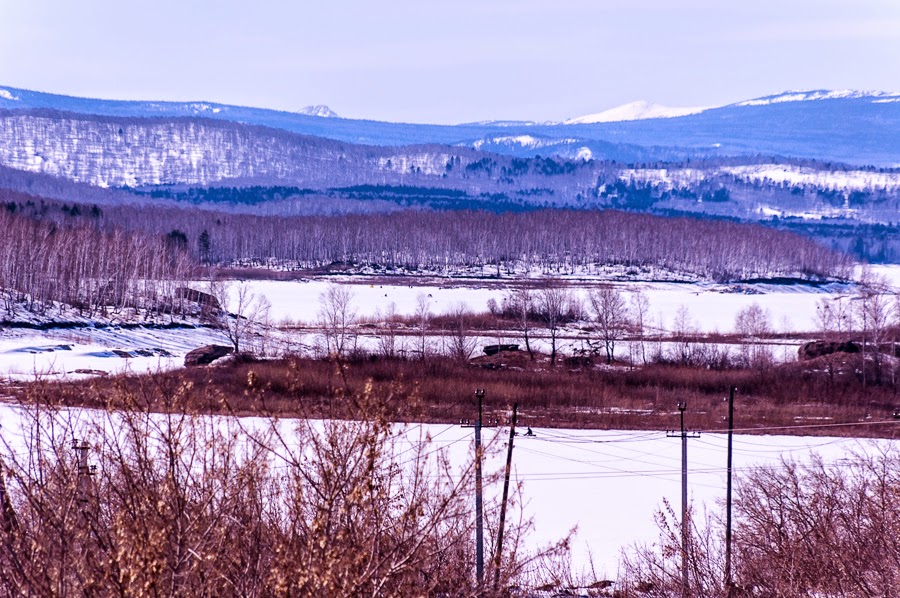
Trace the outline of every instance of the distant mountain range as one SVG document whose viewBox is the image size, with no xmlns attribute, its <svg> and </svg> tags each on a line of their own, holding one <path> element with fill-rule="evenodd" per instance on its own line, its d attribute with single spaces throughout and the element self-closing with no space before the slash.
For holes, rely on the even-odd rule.
<svg viewBox="0 0 900 598">
<path fill-rule="evenodd" d="M 468 147 L 519 157 L 556 156 L 572 159 L 604 159 L 630 163 L 763 155 L 831 161 L 860 166 L 900 167 L 900 93 L 822 90 L 787 92 L 713 108 L 670 108 L 646 102 L 637 102 L 595 114 L 570 119 L 562 123 L 538 123 L 514 121 L 494 121 L 453 125 L 396 123 L 340 118 L 326 106 L 311 106 L 294 113 L 205 102 L 167 102 L 100 100 L 50 94 L 0 86 L 0 111 L 52 110 L 85 115 L 142 118 L 196 117 L 262 126 L 350 143 L 380 146 L 400 146 L 430 144 Z"/>
<path fill-rule="evenodd" d="M 900 161 L 900 94 L 873 92 L 790 92 L 717 108 L 670 109 L 642 102 L 561 123 L 486 122 L 452 126 L 388 123 L 340 118 L 323 105 L 291 113 L 202 102 L 123 102 L 65 97 L 0 87 L 0 189 L 32 199 L 0 202 L 1 209 L 42 214 L 44 201 L 56 201 L 65 214 L 70 202 L 91 206 L 78 212 L 85 215 L 101 210 L 147 210 L 147 214 L 167 206 L 270 216 L 472 209 L 502 212 L 555 208 L 582 210 L 607 209 L 756 221 L 812 235 L 824 243 L 876 261 L 900 260 L 900 170 Z"/>
</svg>

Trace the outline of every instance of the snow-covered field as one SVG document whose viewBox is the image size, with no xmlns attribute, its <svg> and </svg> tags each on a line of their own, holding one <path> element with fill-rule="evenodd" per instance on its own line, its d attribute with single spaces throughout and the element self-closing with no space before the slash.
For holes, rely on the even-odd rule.
<svg viewBox="0 0 900 598">
<path fill-rule="evenodd" d="M 36 375 L 78 377 L 76 370 L 97 370 L 110 373 L 179 367 L 185 354 L 192 349 L 210 343 L 228 344 L 222 333 L 206 328 L 167 329 L 110 327 L 47 331 L 16 329 L 0 330 L 0 376 L 18 379 L 32 378 Z M 502 282 L 473 279 L 421 279 L 397 277 L 377 279 L 346 277 L 293 281 L 235 281 L 231 286 L 232 298 L 241 285 L 247 285 L 252 293 L 265 297 L 271 305 L 268 319 L 272 324 L 289 323 L 314 326 L 319 319 L 322 296 L 332 284 L 346 286 L 352 293 L 351 306 L 358 316 L 369 318 L 395 310 L 398 315 L 412 316 L 423 299 L 432 315 L 446 313 L 460 303 L 477 312 L 486 311 L 490 299 L 500 304 L 511 287 Z M 732 332 L 738 311 L 756 303 L 768 312 L 772 328 L 778 332 L 798 333 L 815 331 L 817 305 L 823 299 L 851 301 L 853 286 L 834 284 L 819 288 L 803 285 L 756 284 L 726 285 L 707 282 L 613 282 L 623 292 L 643 291 L 650 301 L 646 322 L 651 330 L 671 330 L 678 310 L 684 307 L 694 327 L 701 332 Z M 307 350 L 321 341 L 312 334 L 273 331 L 272 347 Z M 900 266 L 879 266 L 871 268 L 872 273 L 886 278 L 895 288 L 900 287 Z M 597 280 L 576 279 L 569 282 L 573 294 L 584 301 Z M 578 347 L 584 331 L 574 328 L 564 333 L 571 338 L 563 341 L 563 353 Z M 360 334 L 359 341 L 362 347 L 377 350 L 377 339 L 372 335 Z M 793 354 L 798 340 L 776 351 L 776 357 Z M 442 339 L 436 335 L 428 341 L 434 349 L 440 349 Z M 505 333 L 499 342 L 516 342 L 511 333 Z M 116 354 L 112 350 L 123 351 L 131 355 Z"/>
<path fill-rule="evenodd" d="M 655 542 L 658 536 L 653 517 L 666 499 L 678 513 L 680 508 L 680 439 L 666 437 L 665 432 L 595 431 L 533 428 L 534 436 L 525 436 L 529 415 L 522 412 L 514 449 L 513 466 L 514 481 L 522 481 L 526 515 L 534 519 L 535 527 L 528 544 L 534 547 L 564 537 L 570 529 L 578 527 L 572 546 L 576 573 L 593 561 L 597 578 L 615 578 L 620 551 L 636 542 Z M 735 475 L 756 467 L 779 467 L 782 457 L 804 462 L 815 452 L 831 463 L 847 456 L 849 451 L 884 449 L 888 442 L 842 438 L 735 435 Z M 725 487 L 726 437 L 720 434 L 705 434 L 689 441 L 689 487 L 695 515 L 721 513 Z M 426 451 L 446 450 L 454 467 L 462 469 L 473 453 L 473 430 L 455 425 L 412 425 L 399 435 L 395 451 L 413 455 L 409 448 L 429 435 L 432 443 Z M 7 447 L 0 445 L 0 453 L 23 452 L 22 416 L 18 408 L 0 403 L 0 422 Z M 500 472 L 505 460 L 505 444 L 509 429 L 485 429 L 491 447 L 485 473 Z M 244 418 L 247 429 L 261 424 L 253 418 Z M 488 492 L 499 492 L 498 486 Z"/>
<path fill-rule="evenodd" d="M 733 329 L 736 315 L 742 309 L 756 303 L 770 312 L 772 322 L 779 331 L 814 331 L 816 305 L 822 298 L 834 298 L 849 294 L 850 290 L 845 285 L 830 285 L 822 289 L 801 285 L 737 285 L 705 283 L 628 282 L 613 284 L 623 292 L 644 291 L 650 300 L 649 314 L 657 326 L 661 317 L 663 327 L 671 327 L 676 311 L 684 305 L 698 329 L 703 332 L 727 332 Z M 493 299 L 499 304 L 510 289 L 500 284 L 458 280 L 423 285 L 358 283 L 351 277 L 325 279 L 316 279 L 304 281 L 250 281 L 246 283 L 254 292 L 265 296 L 271 304 L 270 317 L 274 322 L 287 321 L 313 324 L 318 320 L 321 307 L 320 299 L 330 284 L 340 284 L 349 288 L 353 295 L 352 304 L 359 316 L 370 317 L 387 312 L 393 304 L 397 314 L 409 316 L 415 314 L 420 296 L 424 297 L 432 314 L 448 313 L 455 305 L 462 303 L 477 312 L 487 311 L 488 300 Z M 570 288 L 582 301 L 586 301 L 588 292 L 597 283 L 571 282 Z"/>
</svg>

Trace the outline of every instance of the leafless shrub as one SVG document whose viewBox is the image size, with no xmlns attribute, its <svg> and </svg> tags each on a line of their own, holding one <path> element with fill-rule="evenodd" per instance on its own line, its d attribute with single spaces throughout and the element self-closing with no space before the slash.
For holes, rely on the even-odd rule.
<svg viewBox="0 0 900 598">
<path fill-rule="evenodd" d="M 384 403 L 367 392 L 355 397 L 358 420 L 288 421 L 199 416 L 188 411 L 195 388 L 151 379 L 137 391 L 119 385 L 117 400 L 129 410 L 57 410 L 39 406 L 50 397 L 36 395 L 34 406 L 23 408 L 22 443 L 1 446 L 9 507 L 17 523 L 0 528 L 0 596 L 126 595 L 233 596 L 354 595 L 389 596 L 428 595 L 455 596 L 493 595 L 477 587 L 473 575 L 473 529 L 470 464 L 459 470 L 425 438 L 408 448 L 395 445 L 397 432 L 385 417 Z M 534 586 L 541 558 L 560 555 L 566 544 L 535 552 L 524 549 L 519 532 L 527 529 L 527 522 L 507 529 L 509 551 L 503 559 L 499 589 Z M 87 442 L 79 460 L 70 449 L 73 437 Z M 259 393 L 259 381 L 252 373 L 247 376 L 246 392 Z M 167 408 L 162 413 L 149 411 L 148 394 Z"/>
<path fill-rule="evenodd" d="M 783 460 L 779 466 L 751 469 L 738 483 L 735 503 L 733 595 L 751 597 L 790 596 L 826 596 L 859 597 L 894 596 L 900 592 L 900 542 L 896 541 L 900 530 L 900 458 L 894 448 L 861 451 L 830 464 L 815 456 L 807 463 Z M 680 529 L 668 504 L 658 518 L 661 534 L 659 544 L 637 547 L 623 556 L 621 581 L 622 596 L 665 597 L 681 595 Z M 723 527 L 719 519 L 708 519 L 702 529 L 692 525 L 689 563 L 689 596 L 724 596 Z"/>
<path fill-rule="evenodd" d="M 708 518 L 702 527 L 697 525 L 690 510 L 688 515 L 689 537 L 687 558 L 689 587 L 683 593 L 682 554 L 682 524 L 669 503 L 664 501 L 663 508 L 655 515 L 660 534 L 658 544 L 636 546 L 623 554 L 619 584 L 620 595 L 624 597 L 669 598 L 680 596 L 687 596 L 699 598 L 717 598 L 725 595 L 722 588 L 724 566 L 722 544 L 719 533 L 721 528 Z"/>
</svg>

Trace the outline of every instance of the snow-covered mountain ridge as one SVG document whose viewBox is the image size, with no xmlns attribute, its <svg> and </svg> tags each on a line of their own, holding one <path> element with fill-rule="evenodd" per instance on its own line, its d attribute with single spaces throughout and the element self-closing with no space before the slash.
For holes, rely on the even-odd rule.
<svg viewBox="0 0 900 598">
<path fill-rule="evenodd" d="M 887 92 L 813 90 L 781 93 L 702 110 L 698 108 L 670 109 L 643 101 L 561 123 L 500 120 L 456 125 L 393 123 L 342 118 L 321 107 L 290 112 L 227 105 L 210 102 L 151 102 L 98 100 L 50 94 L 0 86 L 0 110 L 15 111 L 42 109 L 103 116 L 154 118 L 192 116 L 258 125 L 357 144 L 388 146 L 431 144 L 474 147 L 477 142 L 490 151 L 522 157 L 556 155 L 569 158 L 590 156 L 595 159 L 612 159 L 622 162 L 667 161 L 708 157 L 773 155 L 887 167 L 900 166 L 900 94 Z M 540 148 L 528 143 L 484 142 L 499 138 L 517 139 L 527 135 L 540 140 Z"/>
<path fill-rule="evenodd" d="M 394 148 L 370 150 L 326 139 L 305 137 L 276 130 L 197 119 L 121 119 L 72 115 L 8 113 L 0 116 L 0 165 L 19 170 L 48 175 L 100 187 L 134 187 L 169 184 L 206 185 L 228 179 L 285 181 L 316 187 L 335 182 L 369 181 L 373 169 L 389 173 L 401 170 L 433 175 L 444 173 L 450 153 L 427 148 L 398 151 Z"/>
<path fill-rule="evenodd" d="M 311 105 L 305 107 L 298 111 L 298 114 L 323 118 L 339 118 L 339 115 L 325 105 Z"/>
<path fill-rule="evenodd" d="M 799 102 L 846 99 L 867 99 L 874 103 L 886 103 L 900 100 L 900 93 L 871 90 L 866 91 L 858 90 L 804 90 L 800 91 L 787 91 L 779 94 L 743 101 L 731 105 L 736 106 L 759 106 L 789 102 Z"/>
<path fill-rule="evenodd" d="M 756 98 L 722 106 L 690 107 L 670 107 L 644 100 L 635 101 L 594 114 L 568 119 L 562 124 L 590 124 L 620 122 L 652 119 L 675 118 L 697 114 L 717 108 L 730 107 L 761 106 L 790 102 L 798 102 L 849 99 L 868 99 L 874 104 L 900 102 L 900 93 L 874 90 L 865 91 L 857 90 L 801 90 L 799 91 L 786 91 L 778 94 Z"/>
</svg>

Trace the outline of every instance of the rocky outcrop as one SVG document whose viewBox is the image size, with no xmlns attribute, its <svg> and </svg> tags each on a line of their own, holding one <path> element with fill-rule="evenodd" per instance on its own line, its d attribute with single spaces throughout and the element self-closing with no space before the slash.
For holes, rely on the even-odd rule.
<svg viewBox="0 0 900 598">
<path fill-rule="evenodd" d="M 214 361 L 232 353 L 233 349 L 230 347 L 218 345 L 208 345 L 193 350 L 186 354 L 184 364 L 187 367 L 208 365 Z"/>
<path fill-rule="evenodd" d="M 197 304 L 204 308 L 215 310 L 221 310 L 220 301 L 214 296 L 208 293 L 186 287 L 180 287 L 175 289 L 175 299 L 183 299 Z"/>
<path fill-rule="evenodd" d="M 861 350 L 860 345 L 852 341 L 843 341 L 839 342 L 833 341 L 816 340 L 804 344 L 798 350 L 798 359 L 802 361 L 814 359 L 826 355 L 837 353 L 857 353 Z"/>
</svg>

